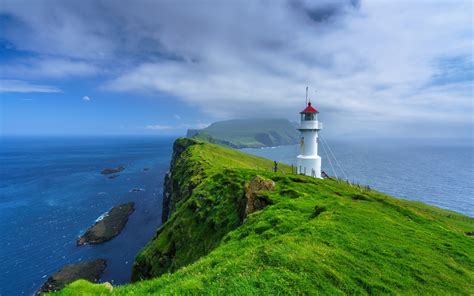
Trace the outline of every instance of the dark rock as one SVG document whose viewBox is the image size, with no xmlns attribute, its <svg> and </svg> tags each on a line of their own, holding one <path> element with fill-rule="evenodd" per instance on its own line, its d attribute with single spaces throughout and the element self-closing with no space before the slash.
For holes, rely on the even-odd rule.
<svg viewBox="0 0 474 296">
<path fill-rule="evenodd" d="M 262 193 L 266 191 L 275 191 L 275 185 L 274 181 L 265 178 L 260 176 L 256 176 L 245 186 L 245 193 L 246 203 L 245 208 L 241 216 L 243 220 L 250 214 L 254 212 L 262 209 L 273 202 L 270 199 Z"/>
<path fill-rule="evenodd" d="M 103 170 L 102 170 L 101 174 L 107 175 L 108 174 L 114 174 L 122 171 L 126 168 L 123 166 L 119 166 L 115 168 L 107 168 Z"/>
<path fill-rule="evenodd" d="M 104 271 L 106 267 L 106 260 L 102 259 L 97 260 L 84 262 L 64 266 L 61 270 L 57 272 L 50 276 L 40 289 L 36 293 L 36 295 L 42 295 L 51 292 L 57 291 L 63 288 L 68 284 L 80 279 L 87 280 L 93 282 L 97 282 Z"/>
<path fill-rule="evenodd" d="M 141 192 L 146 190 L 142 188 L 141 188 L 133 188 L 129 191 L 132 192 Z"/>
<path fill-rule="evenodd" d="M 91 227 L 87 230 L 85 234 L 81 236 L 77 242 L 78 247 L 79 246 L 87 244 L 96 244 L 104 242 L 110 240 L 119 234 L 125 226 L 128 220 L 129 216 L 133 213 L 134 209 L 134 202 L 128 203 L 116 206 L 109 211 L 102 219 L 98 221 Z"/>
<path fill-rule="evenodd" d="M 113 179 L 118 177 L 120 175 L 112 175 L 107 177 L 109 178 L 107 179 Z"/>
<path fill-rule="evenodd" d="M 143 168 L 143 171 L 149 171 L 151 169 L 149 168 Z"/>
<path fill-rule="evenodd" d="M 172 183 L 171 172 L 169 172 L 165 175 L 164 184 L 163 198 L 162 205 L 162 223 L 165 223 L 168 219 L 171 214 L 171 210 L 172 188 Z"/>
<path fill-rule="evenodd" d="M 190 146 L 198 144 L 199 142 L 195 140 L 187 138 L 180 138 L 174 142 L 173 147 L 173 151 L 171 160 L 170 165 L 170 171 L 166 174 L 164 182 L 163 198 L 162 207 L 162 223 L 165 223 L 174 211 L 177 200 L 187 194 L 190 194 L 193 188 L 192 187 L 188 188 L 188 192 L 181 192 L 180 187 L 177 180 L 172 176 L 172 172 L 178 159 L 183 152 Z"/>
</svg>

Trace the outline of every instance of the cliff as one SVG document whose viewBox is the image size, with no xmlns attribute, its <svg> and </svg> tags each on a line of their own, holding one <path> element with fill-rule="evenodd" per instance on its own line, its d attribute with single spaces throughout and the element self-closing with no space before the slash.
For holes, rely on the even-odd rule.
<svg viewBox="0 0 474 296">
<path fill-rule="evenodd" d="M 213 143 L 223 145 L 234 148 L 255 148 L 297 144 L 299 137 L 296 129 L 296 125 L 285 119 L 236 119 L 224 121 L 216 122 L 207 127 L 199 130 L 193 129 L 189 129 L 187 133 L 187 137 L 191 137 Z"/>
<path fill-rule="evenodd" d="M 240 294 L 400 294 L 469 295 L 474 293 L 474 239 L 470 234 L 474 229 L 474 219 L 459 214 L 418 203 L 395 198 L 373 190 L 332 179 L 319 180 L 292 174 L 290 168 L 280 164 L 281 172 L 271 172 L 273 162 L 219 146 L 190 139 L 179 139 L 175 142 L 171 171 L 167 178 L 164 202 L 167 219 L 151 241 L 137 256 L 133 272 L 134 283 L 114 288 L 112 292 L 101 285 L 78 281 L 65 288 L 60 294 L 71 295 L 82 293 L 102 295 L 113 294 Z"/>
</svg>

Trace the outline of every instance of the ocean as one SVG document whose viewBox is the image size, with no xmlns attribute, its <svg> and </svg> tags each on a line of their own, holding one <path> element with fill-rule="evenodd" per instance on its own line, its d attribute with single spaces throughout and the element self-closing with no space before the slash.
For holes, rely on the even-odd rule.
<svg viewBox="0 0 474 296">
<path fill-rule="evenodd" d="M 136 254 L 152 237 L 161 223 L 161 202 L 164 176 L 168 169 L 174 139 L 170 137 L 99 137 L 27 138 L 0 138 L 0 232 L 3 236 L 0 243 L 0 295 L 30 295 L 46 281 L 47 277 L 66 264 L 97 258 L 106 258 L 109 264 L 101 280 L 119 284 L 129 282 L 133 262 Z M 398 197 L 420 201 L 474 217 L 474 170 L 473 147 L 468 145 L 441 145 L 361 141 L 357 143 L 351 142 L 333 142 L 329 143 L 336 158 L 342 169 L 334 162 L 334 172 L 325 153 L 321 148 L 323 169 L 332 175 L 337 175 Z M 99 245 L 76 247 L 76 240 L 99 217 L 115 205 L 129 201 L 136 202 L 136 209 L 122 233 L 110 241 Z M 298 145 L 259 149 L 243 149 L 247 152 L 289 164 L 295 163 Z M 124 165 L 126 169 L 112 179 L 100 174 L 102 169 Z M 142 192 L 129 192 L 133 188 L 144 188 Z"/>
<path fill-rule="evenodd" d="M 152 237 L 161 223 L 161 197 L 164 176 L 168 169 L 174 138 L 144 137 L 116 137 L 94 138 L 88 137 L 68 138 L 2 138 L 0 144 L 0 232 L 2 236 L 0 243 L 0 295 L 31 295 L 46 281 L 49 276 L 66 264 L 92 259 L 106 258 L 108 265 L 102 279 L 116 284 L 129 282 L 133 262 L 137 253 Z M 114 206 L 129 201 L 135 201 L 135 209 L 122 233 L 110 241 L 102 244 L 77 247 L 76 240 L 100 216 Z M 105 168 L 125 165 L 125 170 L 117 174 L 116 178 L 111 179 L 99 173 Z M 133 188 L 144 188 L 142 192 L 129 192 Z"/>
</svg>

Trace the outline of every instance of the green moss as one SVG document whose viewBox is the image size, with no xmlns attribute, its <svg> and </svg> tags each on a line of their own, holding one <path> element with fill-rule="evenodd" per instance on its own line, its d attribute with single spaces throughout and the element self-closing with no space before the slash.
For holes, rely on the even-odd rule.
<svg viewBox="0 0 474 296">
<path fill-rule="evenodd" d="M 218 294 L 222 295 L 289 294 L 399 294 L 472 295 L 474 291 L 474 239 L 464 233 L 474 230 L 474 219 L 456 213 L 409 201 L 394 198 L 376 191 L 360 188 L 335 180 L 320 180 L 290 174 L 290 168 L 281 165 L 282 172 L 272 173 L 273 162 L 211 144 L 194 142 L 181 153 L 173 168 L 173 176 L 179 179 L 178 185 L 183 192 L 187 192 L 178 202 L 170 218 L 158 231 L 155 237 L 138 255 L 135 267 L 137 278 L 153 278 L 114 288 L 113 294 Z M 276 184 L 276 190 L 265 194 L 272 204 L 244 218 L 240 215 L 245 199 L 245 184 L 257 175 L 273 180 Z M 63 290 L 62 295 L 87 292 L 92 295 L 101 295 L 96 285 L 77 281 Z M 191 183 L 193 190 L 186 191 Z"/>
</svg>

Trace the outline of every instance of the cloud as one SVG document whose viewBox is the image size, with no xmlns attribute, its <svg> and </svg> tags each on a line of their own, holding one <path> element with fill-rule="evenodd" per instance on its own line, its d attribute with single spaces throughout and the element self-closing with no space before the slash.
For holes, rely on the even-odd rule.
<svg viewBox="0 0 474 296">
<path fill-rule="evenodd" d="M 14 93 L 58 93 L 62 91 L 54 86 L 36 84 L 32 84 L 28 82 L 19 80 L 5 80 L 0 79 L 0 93 L 5 93 L 9 92 Z"/>
<path fill-rule="evenodd" d="M 74 63 L 64 73 L 92 75 L 104 67 L 110 77 L 101 85 L 104 90 L 135 93 L 163 93 L 196 107 L 215 120 L 235 117 L 278 116 L 294 119 L 304 103 L 305 85 L 311 86 L 310 97 L 320 110 L 327 127 L 342 133 L 358 132 L 362 133 L 394 131 L 423 134 L 418 129 L 418 122 L 435 124 L 440 122 L 457 132 L 459 127 L 472 129 L 473 89 L 472 16 L 472 1 L 355 1 L 343 0 L 325 1 L 293 0 L 289 1 L 215 2 L 183 3 L 157 1 L 119 2 L 109 0 L 80 2 L 48 0 L 21 5 L 16 1 L 4 1 L 0 12 L 13 17 L 4 26 L 5 37 L 19 49 L 32 51 L 49 59 L 60 59 Z M 30 66 L 44 70 L 52 77 L 61 77 L 48 67 Z"/>
<path fill-rule="evenodd" d="M 174 117 L 175 119 L 180 120 L 181 120 L 181 116 L 177 114 L 175 114 Z"/>
<path fill-rule="evenodd" d="M 82 99 L 84 101 L 88 101 L 86 102 L 91 101 L 91 98 L 88 96 L 83 96 Z"/>
<path fill-rule="evenodd" d="M 194 129 L 200 129 L 208 127 L 211 124 L 207 123 L 198 122 L 196 123 L 190 123 L 175 125 L 162 125 L 164 124 L 149 125 L 145 126 L 145 129 L 152 130 L 173 130 Z"/>
<path fill-rule="evenodd" d="M 145 129 L 154 130 L 167 130 L 176 129 L 176 127 L 168 125 L 149 125 L 145 127 Z"/>
<path fill-rule="evenodd" d="M 186 125 L 186 128 L 193 129 L 203 129 L 211 125 L 211 123 L 195 123 L 197 124 Z"/>
<path fill-rule="evenodd" d="M 61 58 L 27 58 L 25 59 L 15 59 L 1 65 L 2 69 L 0 75 L 3 77 L 19 77 L 26 78 L 24 77 L 39 78 L 62 78 L 74 76 L 88 76 L 97 74 L 99 71 L 96 66 L 88 62 L 81 61 Z"/>
</svg>

